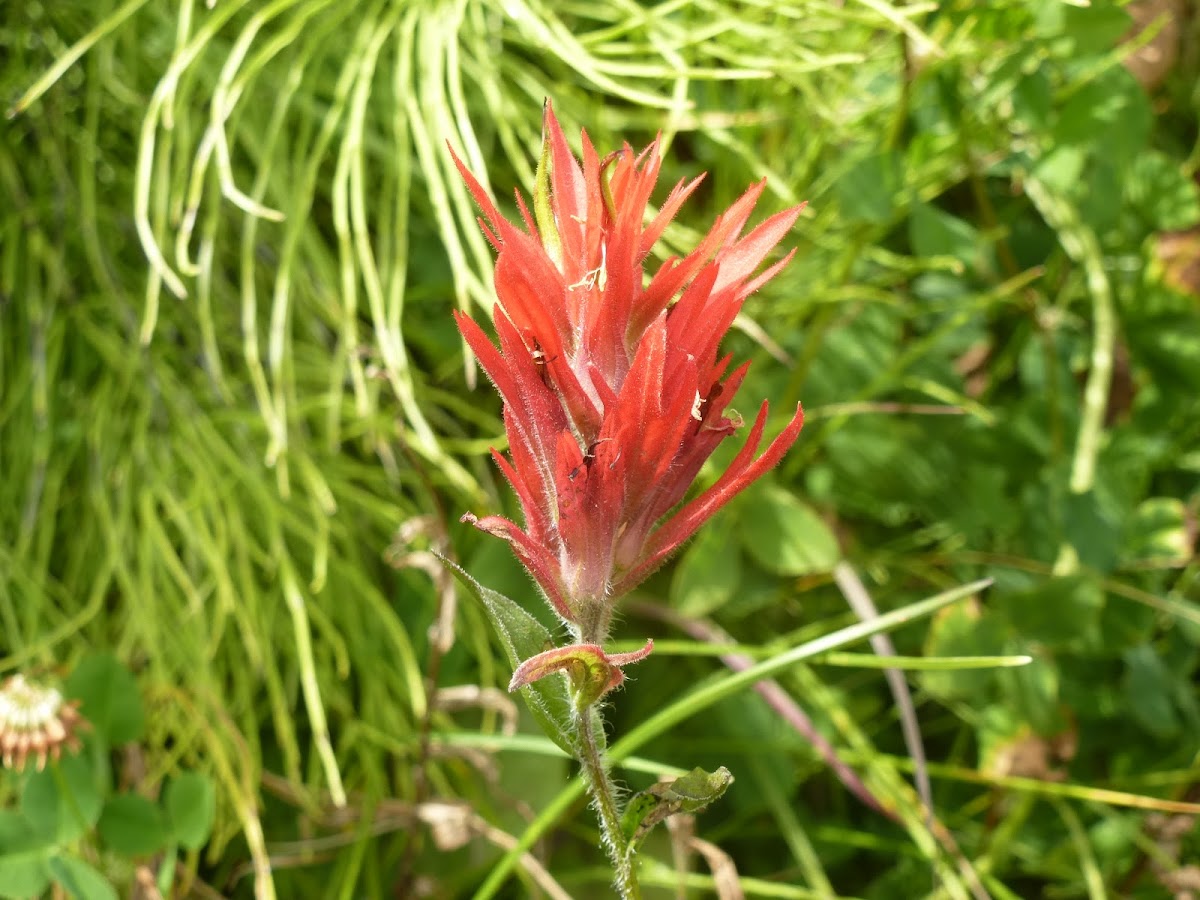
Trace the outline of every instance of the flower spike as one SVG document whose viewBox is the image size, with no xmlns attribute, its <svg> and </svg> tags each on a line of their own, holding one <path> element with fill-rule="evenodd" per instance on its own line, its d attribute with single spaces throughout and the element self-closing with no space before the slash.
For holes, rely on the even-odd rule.
<svg viewBox="0 0 1200 900">
<path fill-rule="evenodd" d="M 755 183 L 721 216 L 691 254 L 668 258 L 646 279 L 644 269 L 649 252 L 702 179 L 677 182 L 655 215 L 646 212 L 662 163 L 659 139 L 637 154 L 628 145 L 602 158 L 584 132 L 580 157 L 574 156 L 549 102 L 543 112 L 543 146 L 531 205 L 517 197 L 523 227 L 504 219 L 487 192 L 456 155 L 454 161 L 481 211 L 481 225 L 496 251 L 494 317 L 498 348 L 468 316 L 456 315 L 459 330 L 502 396 L 511 458 L 495 457 L 521 504 L 525 527 L 496 516 L 464 519 L 509 542 L 560 617 L 572 627 L 580 643 L 526 661 L 527 674 L 558 664 L 578 668 L 590 659 L 615 681 L 600 693 L 619 683 L 620 663 L 602 652 L 615 601 L 642 581 L 730 499 L 775 465 L 797 439 L 804 419 L 799 406 L 784 430 L 756 457 L 768 416 L 764 401 L 741 451 L 716 483 L 687 504 L 680 505 L 705 461 L 742 423 L 725 410 L 745 376 L 746 364 L 727 374 L 730 358 L 718 358 L 719 343 L 749 295 L 777 274 L 793 254 L 761 267 L 796 222 L 803 205 L 776 213 L 743 235 L 766 181 Z"/>
</svg>

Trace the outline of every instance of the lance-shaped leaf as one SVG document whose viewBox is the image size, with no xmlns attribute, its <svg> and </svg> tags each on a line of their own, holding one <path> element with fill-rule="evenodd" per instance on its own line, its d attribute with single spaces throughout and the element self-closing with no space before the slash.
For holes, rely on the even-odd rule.
<svg viewBox="0 0 1200 900">
<path fill-rule="evenodd" d="M 731 773 L 723 766 L 711 774 L 698 767 L 687 774 L 673 781 L 654 785 L 631 798 L 622 817 L 622 828 L 632 853 L 653 827 L 667 818 L 678 813 L 697 813 L 721 797 L 734 779 Z"/>
<path fill-rule="evenodd" d="M 480 584 L 459 566 L 442 556 L 442 562 L 450 568 L 463 586 L 481 603 L 498 635 L 512 665 L 517 666 L 521 660 L 537 654 L 553 642 L 553 635 L 545 626 L 509 598 Z M 569 755 L 575 756 L 573 718 L 570 698 L 564 684 L 558 678 L 529 685 L 521 692 L 531 712 L 545 734 Z"/>
<path fill-rule="evenodd" d="M 532 684 L 554 673 L 561 672 L 567 674 L 571 687 L 571 693 L 578 710 L 585 710 L 607 693 L 620 685 L 625 680 L 621 667 L 644 659 L 653 650 L 653 641 L 649 640 L 641 650 L 619 654 L 607 654 L 600 646 L 593 644 L 576 644 L 547 650 L 521 663 L 514 673 L 509 686 L 510 692 Z"/>
</svg>

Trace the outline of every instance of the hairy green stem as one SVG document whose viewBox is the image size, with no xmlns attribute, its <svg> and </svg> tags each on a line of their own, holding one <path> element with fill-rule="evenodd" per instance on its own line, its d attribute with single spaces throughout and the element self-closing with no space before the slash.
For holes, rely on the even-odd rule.
<svg viewBox="0 0 1200 900">
<path fill-rule="evenodd" d="M 576 625 L 579 642 L 603 646 L 609 632 L 612 616 L 612 605 L 603 594 L 599 599 L 587 599 L 575 602 L 576 612 L 579 620 Z"/>
<path fill-rule="evenodd" d="M 579 757 L 601 824 L 602 842 L 613 864 L 617 888 L 623 900 L 641 900 L 641 892 L 637 879 L 634 859 L 621 828 L 615 788 L 596 737 L 598 729 L 603 727 L 598 711 L 592 706 L 576 712 L 579 741 Z"/>
</svg>

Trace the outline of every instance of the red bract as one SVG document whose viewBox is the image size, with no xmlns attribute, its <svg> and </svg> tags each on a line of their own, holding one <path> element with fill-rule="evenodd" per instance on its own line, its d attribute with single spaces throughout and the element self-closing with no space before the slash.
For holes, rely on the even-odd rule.
<svg viewBox="0 0 1200 900">
<path fill-rule="evenodd" d="M 766 183 L 755 184 L 715 222 L 709 233 L 688 256 L 668 258 L 647 281 L 642 268 L 649 251 L 701 179 L 677 183 L 648 225 L 645 212 L 661 165 L 658 140 L 637 155 L 627 146 L 601 160 L 584 132 L 581 161 L 575 160 L 549 105 L 544 120 L 545 141 L 532 214 L 517 194 L 525 229 L 508 222 L 456 155 L 454 160 L 485 216 L 479 221 L 498 254 L 495 272 L 497 349 L 472 319 L 457 313 L 459 329 L 502 396 L 512 462 L 493 454 L 520 499 L 526 527 L 497 516 L 464 519 L 510 542 L 562 618 L 575 625 L 585 641 L 603 641 L 615 599 L 641 582 L 727 501 L 775 465 L 799 435 L 804 415 L 799 407 L 784 431 L 758 456 L 768 409 L 763 401 L 744 447 L 714 485 L 672 514 L 715 447 L 742 423 L 736 413 L 724 414 L 746 373 L 748 362 L 726 375 L 731 357 L 717 358 L 718 346 L 748 295 L 775 275 L 793 254 L 754 274 L 797 219 L 802 206 L 779 212 L 742 237 L 743 229 Z"/>
<path fill-rule="evenodd" d="M 547 650 L 522 662 L 513 673 L 508 690 L 512 692 L 556 672 L 561 672 L 567 675 L 577 708 L 585 709 L 624 682 L 623 666 L 642 661 L 653 651 L 653 640 L 648 640 L 643 648 L 628 653 L 609 654 L 596 644 L 576 644 Z"/>
</svg>

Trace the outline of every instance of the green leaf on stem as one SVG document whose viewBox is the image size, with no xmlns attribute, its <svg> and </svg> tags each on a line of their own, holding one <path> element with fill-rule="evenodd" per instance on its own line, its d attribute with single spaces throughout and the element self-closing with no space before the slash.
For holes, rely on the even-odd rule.
<svg viewBox="0 0 1200 900">
<path fill-rule="evenodd" d="M 442 557 L 442 562 L 449 567 L 461 583 L 482 605 L 497 632 L 509 661 L 515 669 L 524 661 L 544 651 L 553 644 L 553 636 L 549 630 L 511 599 L 482 585 L 454 562 Z M 544 679 L 520 688 L 528 707 L 545 734 L 569 755 L 575 757 L 572 704 L 565 682 L 561 679 Z"/>
<path fill-rule="evenodd" d="M 0 810 L 0 898 L 22 898 L 42 895 L 51 881 L 47 861 L 52 851 L 50 842 L 43 836 L 37 834 L 23 815 L 11 810 Z"/>
<path fill-rule="evenodd" d="M 734 779 L 731 773 L 723 765 L 711 774 L 698 767 L 687 774 L 673 781 L 654 785 L 631 798 L 622 817 L 621 827 L 631 851 L 635 850 L 654 826 L 672 815 L 700 812 L 723 795 Z"/>
<path fill-rule="evenodd" d="M 52 763 L 43 771 L 30 775 L 21 794 L 20 810 L 36 834 L 48 842 L 69 844 L 79 839 L 95 825 L 100 816 L 103 802 L 93 769 L 80 757 L 71 756 Z"/>
<path fill-rule="evenodd" d="M 97 830 L 108 848 L 123 856 L 130 857 L 148 856 L 162 850 L 170 836 L 160 808 L 150 800 L 138 794 L 126 793 L 111 797 L 106 804 L 97 825 Z"/>
<path fill-rule="evenodd" d="M 211 779 L 201 773 L 184 771 L 173 777 L 164 792 L 164 803 L 173 839 L 188 850 L 199 850 L 211 835 L 215 812 L 215 788 Z"/>
</svg>

